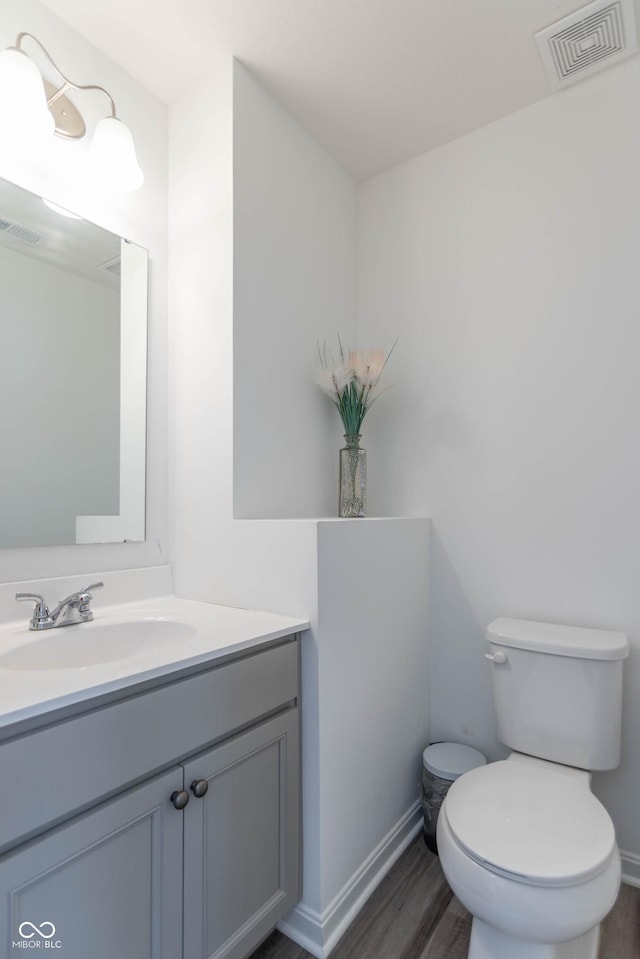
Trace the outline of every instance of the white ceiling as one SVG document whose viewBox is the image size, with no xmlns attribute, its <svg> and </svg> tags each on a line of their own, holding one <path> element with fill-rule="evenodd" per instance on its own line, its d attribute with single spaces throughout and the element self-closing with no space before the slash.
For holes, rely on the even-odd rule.
<svg viewBox="0 0 640 959">
<path fill-rule="evenodd" d="M 178 0 L 110 0 L 100 4 L 83 0 L 43 0 L 49 7 L 156 95 L 169 103 L 178 98 L 205 73 L 212 52 L 234 54 L 318 141 L 359 181 L 550 95 L 550 87 L 540 61 L 533 33 L 585 4 L 579 0 Z"/>
</svg>

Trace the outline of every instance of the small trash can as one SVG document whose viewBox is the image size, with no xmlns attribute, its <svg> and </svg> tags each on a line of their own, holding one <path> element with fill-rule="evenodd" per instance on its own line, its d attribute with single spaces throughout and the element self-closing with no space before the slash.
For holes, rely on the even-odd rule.
<svg viewBox="0 0 640 959">
<path fill-rule="evenodd" d="M 436 827 L 438 815 L 443 801 L 452 783 L 464 773 L 472 769 L 486 764 L 486 757 L 477 749 L 464 745 L 447 742 L 440 742 L 428 746 L 423 753 L 423 765 L 421 799 L 423 812 L 424 830 L 424 840 L 428 848 L 437 855 Z"/>
</svg>

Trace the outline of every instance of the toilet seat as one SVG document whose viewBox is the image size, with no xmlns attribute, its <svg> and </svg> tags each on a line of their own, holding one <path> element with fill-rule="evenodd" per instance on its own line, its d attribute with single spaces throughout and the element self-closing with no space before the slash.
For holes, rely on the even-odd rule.
<svg viewBox="0 0 640 959">
<path fill-rule="evenodd" d="M 452 784 L 443 807 L 453 838 L 467 856 L 490 871 L 518 882 L 540 886 L 567 886 L 581 883 L 597 875 L 606 868 L 615 852 L 615 836 L 612 822 L 605 809 L 584 784 L 560 772 L 506 760 L 472 770 Z"/>
</svg>

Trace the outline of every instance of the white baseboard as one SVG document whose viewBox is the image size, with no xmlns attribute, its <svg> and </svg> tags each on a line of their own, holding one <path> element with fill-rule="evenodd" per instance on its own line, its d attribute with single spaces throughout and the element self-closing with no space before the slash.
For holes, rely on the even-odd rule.
<svg viewBox="0 0 640 959">
<path fill-rule="evenodd" d="M 621 850 L 620 852 L 622 868 L 622 881 L 633 886 L 640 887 L 640 856 L 632 853 Z"/>
<path fill-rule="evenodd" d="M 318 959 L 326 959 L 375 889 L 422 828 L 421 806 L 417 801 L 390 831 L 361 865 L 322 914 L 310 909 L 302 900 L 278 923 L 278 929 Z M 622 881 L 640 889 L 640 856 L 621 849 Z"/>
<path fill-rule="evenodd" d="M 322 930 L 322 920 L 320 914 L 306 906 L 301 900 L 277 925 L 278 930 L 295 942 L 317 959 L 324 959 L 325 953 L 322 943 L 323 939 Z"/>
<path fill-rule="evenodd" d="M 422 813 L 420 804 L 417 800 L 394 826 L 351 877 L 322 914 L 311 909 L 302 901 L 295 906 L 278 925 L 278 929 L 318 959 L 326 959 L 353 920 L 382 880 L 422 828 Z"/>
</svg>

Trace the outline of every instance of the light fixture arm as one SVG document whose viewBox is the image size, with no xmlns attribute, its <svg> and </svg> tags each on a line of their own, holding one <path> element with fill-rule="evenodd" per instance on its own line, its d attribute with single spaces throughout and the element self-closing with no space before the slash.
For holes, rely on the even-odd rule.
<svg viewBox="0 0 640 959">
<path fill-rule="evenodd" d="M 96 91 L 106 98 L 108 106 L 92 126 L 90 142 L 84 150 L 76 150 L 74 160 L 77 170 L 99 189 L 118 194 L 138 189 L 145 179 L 137 159 L 134 140 L 130 130 L 117 116 L 114 99 L 104 87 L 94 84 L 77 84 L 64 75 L 42 43 L 29 32 L 20 32 L 13 47 L 0 51 L 0 140 L 4 134 L 11 145 L 14 138 L 19 149 L 32 149 L 33 144 L 49 142 L 53 134 L 69 141 L 80 141 L 87 132 L 85 121 L 79 109 L 67 94 L 71 91 L 80 93 Z M 24 48 L 28 41 L 38 47 L 40 54 L 33 60 Z M 65 154 L 56 147 L 54 156 L 57 162 Z M 46 57 L 45 72 L 52 80 L 47 79 L 39 64 Z"/>
<path fill-rule="evenodd" d="M 83 85 L 77 84 L 70 80 L 64 75 L 42 43 L 35 37 L 27 32 L 21 32 L 16 39 L 15 49 L 19 50 L 24 53 L 21 45 L 23 40 L 27 39 L 35 43 L 45 55 L 53 68 L 62 81 L 62 85 L 51 94 L 47 96 L 47 102 L 48 106 L 52 105 L 70 89 L 81 90 L 83 91 L 94 90 L 98 91 L 106 97 L 109 103 L 112 117 L 116 118 L 116 109 L 114 100 L 107 90 L 98 85 Z"/>
</svg>

